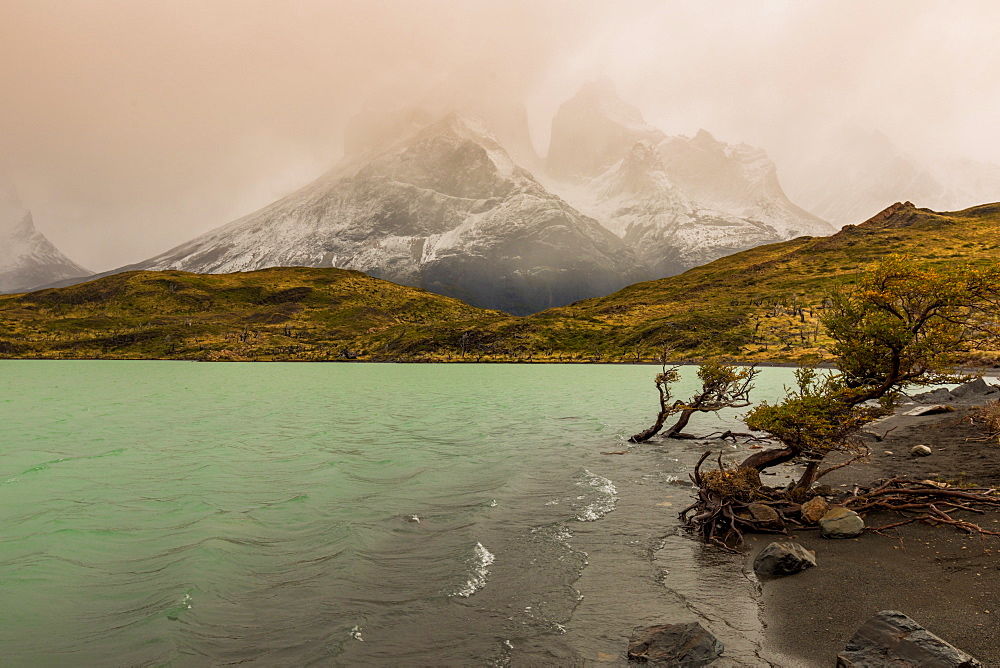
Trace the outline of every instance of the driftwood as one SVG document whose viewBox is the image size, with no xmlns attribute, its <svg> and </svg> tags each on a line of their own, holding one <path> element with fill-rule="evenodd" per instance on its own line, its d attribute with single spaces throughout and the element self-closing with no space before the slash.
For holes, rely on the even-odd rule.
<svg viewBox="0 0 1000 668">
<path fill-rule="evenodd" d="M 864 430 L 860 433 L 870 436 L 874 438 L 876 442 L 883 442 L 888 435 L 890 433 L 899 427 L 899 425 L 896 425 L 886 431 L 884 434 L 880 435 L 873 431 Z"/>
<path fill-rule="evenodd" d="M 746 533 L 787 533 L 787 526 L 798 530 L 816 528 L 803 523 L 799 514 L 800 504 L 788 496 L 788 490 L 763 486 L 753 479 L 754 471 L 743 468 L 726 468 L 719 454 L 717 471 L 702 472 L 702 466 L 712 452 L 704 452 L 690 477 L 698 489 L 697 500 L 679 513 L 679 517 L 685 525 L 702 536 L 705 540 L 726 550 L 736 552 L 743 546 Z M 903 478 L 880 480 L 870 488 L 855 487 L 839 504 L 862 515 L 878 511 L 898 513 L 903 519 L 865 530 L 882 535 L 887 530 L 919 521 L 934 526 L 950 526 L 969 534 L 1000 536 L 1000 531 L 989 530 L 971 521 L 954 516 L 959 511 L 981 515 L 990 510 L 1000 510 L 1000 493 L 994 488 L 956 488 L 928 481 L 916 481 Z M 775 512 L 781 522 L 775 523 L 773 519 L 757 519 L 751 511 L 751 504 L 768 507 Z"/>
</svg>

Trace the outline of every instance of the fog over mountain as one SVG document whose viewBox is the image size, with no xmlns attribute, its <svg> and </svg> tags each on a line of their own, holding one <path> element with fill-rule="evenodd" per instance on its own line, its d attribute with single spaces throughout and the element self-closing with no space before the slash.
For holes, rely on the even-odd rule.
<svg viewBox="0 0 1000 668">
<path fill-rule="evenodd" d="M 866 131 L 856 125 L 830 129 L 831 143 L 835 143 L 839 150 L 800 159 L 802 164 L 798 172 L 789 172 L 790 189 L 804 207 L 838 226 L 854 223 L 900 200 L 899 193 L 908 193 L 907 198 L 925 207 L 940 211 L 956 211 L 984 203 L 1000 201 L 1000 166 L 996 163 L 921 155 L 921 147 L 904 147 L 897 144 L 882 132 Z M 825 178 L 816 178 L 815 174 L 825 170 L 829 175 Z"/>
<path fill-rule="evenodd" d="M 516 105 L 501 99 L 481 112 L 501 130 L 496 134 L 484 120 L 454 112 L 442 114 L 439 103 L 423 101 L 412 107 L 369 105 L 347 124 L 345 158 L 329 172 L 287 197 L 148 260 L 122 268 L 227 273 L 283 266 L 333 267 L 358 270 L 382 278 L 462 299 L 473 305 L 526 314 L 611 292 L 636 281 L 664 277 L 743 249 L 805 235 L 830 235 L 834 228 L 789 202 L 764 151 L 745 145 L 729 146 L 702 130 L 694 137 L 669 137 L 644 122 L 640 112 L 621 99 L 609 81 L 590 82 L 560 108 L 553 121 L 549 157 L 544 165 L 530 149 L 524 123 L 502 121 L 523 118 Z M 549 172 L 544 185 L 523 164 Z"/>
<path fill-rule="evenodd" d="M 36 229 L 32 215 L 21 203 L 14 188 L 0 185 L 0 292 L 20 292 L 60 280 L 89 276 L 91 273 L 65 256 L 40 232 Z"/>
<path fill-rule="evenodd" d="M 1000 5 L 990 0 L 945 3 L 928 0 L 842 0 L 743 2 L 732 0 L 682 1 L 514 0 L 506 2 L 293 0 L 173 0 L 167 3 L 122 3 L 115 0 L 4 0 L 0 34 L 0 88 L 5 94 L 0 123 L 0 169 L 10 173 L 24 203 L 56 248 L 99 272 L 148 259 L 280 200 L 341 162 L 403 138 L 452 112 L 480 119 L 515 162 L 572 207 L 627 235 L 629 224 L 653 240 L 673 239 L 695 217 L 750 244 L 791 219 L 805 231 L 809 213 L 838 224 L 866 219 L 891 200 L 944 209 L 1000 199 L 1000 134 L 995 124 L 1000 104 L 1000 44 L 991 33 L 1000 20 Z M 552 123 L 560 109 L 586 82 L 612 79 L 628 114 L 640 113 L 625 142 L 602 148 L 565 141 Z M 711 162 L 734 166 L 733 196 L 722 196 L 715 178 L 708 194 L 697 181 Z M 581 177 L 606 187 L 596 201 L 570 201 L 548 181 L 578 184 Z M 837 136 L 842 127 L 857 128 L 856 141 Z"/>
</svg>

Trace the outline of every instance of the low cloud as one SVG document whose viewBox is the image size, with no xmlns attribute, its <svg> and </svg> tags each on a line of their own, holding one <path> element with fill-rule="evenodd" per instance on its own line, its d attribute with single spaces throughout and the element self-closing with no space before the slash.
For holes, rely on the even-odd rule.
<svg viewBox="0 0 1000 668">
<path fill-rule="evenodd" d="M 99 271 L 142 259 L 271 202 L 329 168 L 341 154 L 345 122 L 373 98 L 385 103 L 437 96 L 462 101 L 509 100 L 512 111 L 523 101 L 535 149 L 544 156 L 552 114 L 583 82 L 602 75 L 615 79 L 622 96 L 640 107 L 649 121 L 670 133 L 692 133 L 702 126 L 726 141 L 746 141 L 766 148 L 785 171 L 834 148 L 837 127 L 879 130 L 912 152 L 1000 161 L 1000 137 L 994 123 L 1000 109 L 1000 45 L 991 33 L 1000 20 L 1000 5 L 985 0 L 952 3 L 905 0 L 878 2 L 596 2 L 534 0 L 519 2 L 414 1 L 330 2 L 326 0 L 174 0 L 164 4 L 112 0 L 5 0 L 0 33 L 0 84 L 5 100 L 0 117 L 0 166 L 11 175 L 40 228 L 70 257 Z"/>
</svg>

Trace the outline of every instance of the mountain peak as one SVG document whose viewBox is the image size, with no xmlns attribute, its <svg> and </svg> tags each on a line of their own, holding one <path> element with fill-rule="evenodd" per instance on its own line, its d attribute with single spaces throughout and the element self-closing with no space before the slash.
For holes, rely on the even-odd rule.
<svg viewBox="0 0 1000 668">
<path fill-rule="evenodd" d="M 584 85 L 576 95 L 562 104 L 552 122 L 552 134 L 546 170 L 558 180 L 577 181 L 595 176 L 623 159 L 637 141 L 644 140 L 654 145 L 664 138 L 663 133 L 646 123 L 638 109 L 621 99 L 610 82 L 598 80 Z"/>
<path fill-rule="evenodd" d="M 639 140 L 632 146 L 618 165 L 615 171 L 615 177 L 608 189 L 607 194 L 620 194 L 626 192 L 636 194 L 654 192 L 670 183 L 665 174 L 663 163 L 656 147 L 647 140 Z"/>
<path fill-rule="evenodd" d="M 716 145 L 720 143 L 711 133 L 704 129 L 699 129 L 692 139 L 693 142 L 700 145 Z"/>
<path fill-rule="evenodd" d="M 88 271 L 67 258 L 41 233 L 36 229 L 31 212 L 22 205 L 13 186 L 0 187 L 0 292 L 23 291 L 60 280 L 88 275 Z"/>
<path fill-rule="evenodd" d="M 486 142 L 499 146 L 499 143 L 482 121 L 476 118 L 456 111 L 452 111 L 446 114 L 438 120 L 427 126 L 421 134 L 451 133 L 467 139 L 479 142 Z"/>
<path fill-rule="evenodd" d="M 452 196 L 473 199 L 486 199 L 506 194 L 530 181 L 530 175 L 519 167 L 479 119 L 457 113 L 449 113 L 380 154 L 364 162 L 355 174 L 366 177 L 377 174 L 416 186 Z"/>
<path fill-rule="evenodd" d="M 913 222 L 918 216 L 918 210 L 912 202 L 907 201 L 905 202 L 896 202 L 878 213 L 856 227 L 861 227 L 873 229 L 898 228 L 907 226 Z"/>
</svg>

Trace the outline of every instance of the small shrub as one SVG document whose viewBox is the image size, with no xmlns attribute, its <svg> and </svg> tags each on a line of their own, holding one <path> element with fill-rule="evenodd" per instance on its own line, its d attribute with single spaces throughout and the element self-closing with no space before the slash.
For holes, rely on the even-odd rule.
<svg viewBox="0 0 1000 668">
<path fill-rule="evenodd" d="M 702 484 L 703 488 L 718 495 L 723 498 L 735 499 L 744 502 L 751 502 L 759 497 L 762 485 L 758 471 L 750 467 L 739 467 L 725 470 L 710 470 L 702 473 Z"/>
<path fill-rule="evenodd" d="M 979 409 L 977 416 L 983 423 L 986 431 L 990 438 L 995 440 L 1000 444 L 1000 401 L 995 400 L 987 403 Z"/>
</svg>

